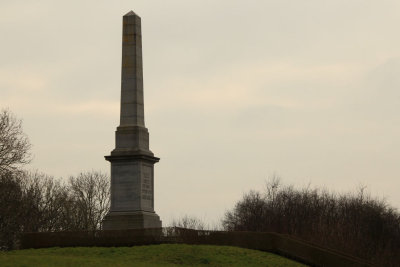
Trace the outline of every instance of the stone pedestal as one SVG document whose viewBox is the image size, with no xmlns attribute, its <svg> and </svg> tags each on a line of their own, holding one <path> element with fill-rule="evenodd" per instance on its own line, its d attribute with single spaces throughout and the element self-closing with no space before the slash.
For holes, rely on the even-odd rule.
<svg viewBox="0 0 400 267">
<path fill-rule="evenodd" d="M 154 212 L 154 164 L 160 160 L 154 156 L 139 154 L 134 154 L 127 151 L 120 153 L 113 151 L 111 156 L 106 156 L 105 159 L 111 162 L 111 204 L 110 211 L 103 221 L 103 229 L 107 230 L 145 228 L 157 228 L 162 226 L 159 216 Z M 149 150 L 147 154 L 152 154 Z"/>
<path fill-rule="evenodd" d="M 131 229 L 152 228 L 161 228 L 162 224 L 158 215 L 153 212 L 135 211 L 137 212 L 111 212 L 107 215 L 103 221 L 103 229 L 106 230 Z"/>
</svg>

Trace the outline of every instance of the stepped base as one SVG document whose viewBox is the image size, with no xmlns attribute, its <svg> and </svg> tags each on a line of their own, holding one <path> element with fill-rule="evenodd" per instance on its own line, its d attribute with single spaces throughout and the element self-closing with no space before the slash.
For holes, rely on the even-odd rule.
<svg viewBox="0 0 400 267">
<path fill-rule="evenodd" d="M 132 229 L 155 228 L 162 228 L 162 223 L 159 217 L 156 213 L 143 211 L 135 211 L 133 212 L 109 212 L 105 217 L 102 222 L 102 230 L 113 230 Z"/>
</svg>

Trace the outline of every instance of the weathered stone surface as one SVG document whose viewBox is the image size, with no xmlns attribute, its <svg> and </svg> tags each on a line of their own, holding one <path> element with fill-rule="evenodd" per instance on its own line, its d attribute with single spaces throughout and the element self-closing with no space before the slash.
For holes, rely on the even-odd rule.
<svg viewBox="0 0 400 267">
<path fill-rule="evenodd" d="M 103 222 L 103 229 L 106 230 L 128 229 L 149 228 L 161 228 L 161 223 L 160 219 L 158 215 L 154 213 L 139 211 L 135 212 L 114 212 L 107 215 Z"/>
<path fill-rule="evenodd" d="M 141 18 L 134 13 L 128 12 L 123 18 L 122 58 L 121 89 L 121 111 L 120 124 L 121 126 L 128 125 L 139 125 L 144 127 L 144 110 L 143 87 L 142 49 L 141 30 Z"/>
<path fill-rule="evenodd" d="M 122 59 L 120 124 L 115 134 L 116 147 L 106 159 L 111 162 L 111 207 L 102 224 L 104 230 L 121 229 L 150 228 L 161 227 L 161 222 L 154 210 L 154 164 L 160 160 L 149 150 L 149 134 L 144 122 L 144 110 L 142 56 L 141 29 L 140 17 L 131 11 L 123 17 Z"/>
<path fill-rule="evenodd" d="M 150 155 L 154 154 L 149 150 L 149 134 L 147 128 L 142 127 L 138 126 L 126 126 L 124 127 L 118 127 L 116 133 L 116 147 L 111 153 L 111 155 L 119 155 L 121 152 L 124 153 L 127 151 L 139 151 L 143 154 Z"/>
</svg>

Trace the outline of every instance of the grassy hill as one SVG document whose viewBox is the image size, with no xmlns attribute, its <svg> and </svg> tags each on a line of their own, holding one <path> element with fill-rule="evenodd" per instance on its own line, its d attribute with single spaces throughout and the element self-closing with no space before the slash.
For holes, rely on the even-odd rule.
<svg viewBox="0 0 400 267">
<path fill-rule="evenodd" d="M 275 267 L 292 266 L 306 266 L 290 260 L 270 253 L 247 249 L 223 246 L 167 244 L 157 245 L 111 248 L 91 247 L 34 249 L 0 252 L 0 266 L 105 266 L 174 266 L 178 265 L 183 266 L 198 266 L 202 265 L 215 266 L 271 266 Z"/>
</svg>

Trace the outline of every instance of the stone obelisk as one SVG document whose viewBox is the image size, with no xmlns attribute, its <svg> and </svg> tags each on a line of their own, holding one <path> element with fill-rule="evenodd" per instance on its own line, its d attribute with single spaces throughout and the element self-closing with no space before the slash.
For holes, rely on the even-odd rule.
<svg viewBox="0 0 400 267">
<path fill-rule="evenodd" d="M 143 73 L 142 52 L 141 18 L 130 10 L 123 18 L 122 59 L 120 124 L 117 128 L 115 138 L 116 146 L 109 156 L 104 156 L 111 164 L 111 209 L 102 222 L 102 228 L 105 230 L 122 229 L 155 228 L 161 227 L 161 220 L 154 210 L 154 164 L 160 160 L 149 150 L 149 134 L 144 121 Z"/>
</svg>

